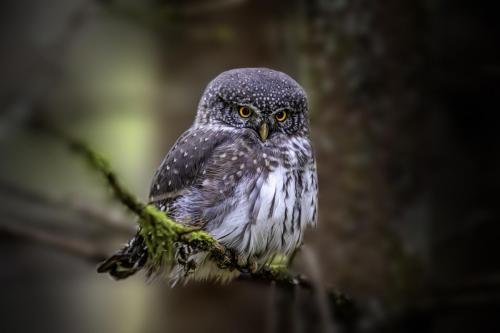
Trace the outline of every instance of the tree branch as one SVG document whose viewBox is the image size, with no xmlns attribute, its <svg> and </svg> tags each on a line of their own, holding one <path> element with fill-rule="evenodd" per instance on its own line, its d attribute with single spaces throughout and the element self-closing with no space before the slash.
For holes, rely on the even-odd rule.
<svg viewBox="0 0 500 333">
<path fill-rule="evenodd" d="M 82 142 L 53 127 L 46 125 L 42 127 L 54 137 L 66 143 L 72 151 L 79 155 L 97 172 L 102 176 L 112 191 L 113 196 L 133 213 L 137 216 L 141 234 L 144 238 L 147 245 L 149 259 L 153 268 L 173 264 L 174 243 L 183 243 L 199 251 L 209 252 L 210 258 L 222 269 L 235 270 L 245 273 L 251 271 L 250 267 L 240 265 L 233 251 L 222 246 L 218 241 L 205 231 L 180 224 L 171 219 L 164 213 L 152 205 L 148 205 L 142 202 L 124 187 L 106 159 Z M 305 285 L 304 280 L 293 275 L 282 266 L 270 266 L 263 271 L 251 275 L 252 279 L 260 280 L 275 281 L 281 284 L 295 285 L 301 283 Z"/>
<path fill-rule="evenodd" d="M 65 210 L 73 212 L 79 217 L 86 221 L 93 222 L 101 226 L 127 235 L 131 235 L 136 231 L 135 227 L 117 219 L 96 208 L 81 202 L 76 199 L 65 199 L 45 194 L 37 193 L 4 180 L 0 179 L 0 196 L 4 196 L 8 200 L 13 200 L 24 204 L 40 206 L 56 210 Z"/>
<path fill-rule="evenodd" d="M 7 235 L 23 238 L 60 250 L 65 253 L 76 256 L 92 263 L 96 263 L 103 260 L 108 256 L 104 252 L 99 250 L 94 246 L 90 244 L 75 240 L 71 240 L 64 236 L 55 235 L 55 234 L 33 228 L 2 224 L 0 227 L 0 232 Z"/>
</svg>

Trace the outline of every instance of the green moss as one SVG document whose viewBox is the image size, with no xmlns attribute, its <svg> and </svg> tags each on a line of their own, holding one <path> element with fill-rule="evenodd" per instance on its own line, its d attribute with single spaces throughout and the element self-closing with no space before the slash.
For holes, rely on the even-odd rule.
<svg viewBox="0 0 500 333">
<path fill-rule="evenodd" d="M 162 267 L 166 265 L 170 266 L 174 259 L 175 248 L 174 244 L 177 242 L 182 242 L 189 245 L 193 248 L 200 251 L 208 251 L 215 254 L 215 257 L 224 257 L 225 249 L 210 235 L 204 231 L 195 229 L 178 223 L 171 219 L 163 212 L 153 206 L 149 205 L 144 207 L 140 214 L 139 223 L 141 227 L 141 234 L 145 239 L 148 250 L 150 261 L 153 267 Z"/>
<path fill-rule="evenodd" d="M 271 274 L 271 278 L 272 280 L 284 282 L 291 285 L 296 284 L 295 277 L 287 268 L 286 266 L 278 265 L 269 265 L 269 270 Z"/>
</svg>

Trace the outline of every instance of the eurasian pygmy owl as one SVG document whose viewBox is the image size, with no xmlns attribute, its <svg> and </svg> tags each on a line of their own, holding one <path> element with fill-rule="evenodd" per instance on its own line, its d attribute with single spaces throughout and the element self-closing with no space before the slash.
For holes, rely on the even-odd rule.
<svg viewBox="0 0 500 333">
<path fill-rule="evenodd" d="M 264 68 L 244 68 L 225 71 L 210 82 L 200 100 L 194 124 L 182 134 L 166 156 L 154 176 L 150 192 L 150 202 L 177 222 L 198 227 L 208 232 L 223 245 L 233 250 L 244 260 L 254 260 L 259 267 L 271 261 L 276 254 L 290 255 L 301 243 L 305 226 L 317 224 L 317 173 L 309 135 L 308 102 L 303 88 L 294 80 L 284 73 Z M 142 268 L 148 262 L 146 244 L 139 233 L 127 246 L 100 266 L 99 272 L 107 272 L 119 279 L 127 277 Z M 187 259 L 195 261 L 197 269 L 188 273 L 179 262 L 169 273 L 172 281 L 185 280 L 189 278 L 205 278 L 228 279 L 238 274 L 220 270 L 208 257 L 206 253 L 186 253 Z"/>
</svg>

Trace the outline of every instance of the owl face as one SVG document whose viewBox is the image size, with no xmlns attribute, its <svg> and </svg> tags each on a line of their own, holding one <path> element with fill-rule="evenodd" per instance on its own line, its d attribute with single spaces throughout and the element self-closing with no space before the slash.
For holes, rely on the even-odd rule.
<svg viewBox="0 0 500 333">
<path fill-rule="evenodd" d="M 306 136 L 308 132 L 308 108 L 307 97 L 301 86 L 294 80 L 284 73 L 264 68 L 244 68 L 231 70 L 224 72 L 214 79 L 207 87 L 201 99 L 196 120 L 196 124 L 216 124 L 252 132 L 259 137 L 261 141 L 271 140 L 275 137 L 286 135 L 291 136 Z"/>
</svg>

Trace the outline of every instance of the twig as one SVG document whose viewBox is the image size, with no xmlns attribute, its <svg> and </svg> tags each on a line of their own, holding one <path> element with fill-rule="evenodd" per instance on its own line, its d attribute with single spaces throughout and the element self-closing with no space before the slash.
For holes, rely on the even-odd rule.
<svg viewBox="0 0 500 333">
<path fill-rule="evenodd" d="M 107 254 L 97 249 L 95 246 L 75 240 L 70 240 L 66 237 L 55 235 L 55 234 L 31 228 L 2 224 L 0 227 L 0 232 L 9 235 L 28 239 L 47 246 L 54 248 L 83 259 L 92 263 L 96 263 L 105 259 Z"/>
<path fill-rule="evenodd" d="M 330 288 L 325 290 L 325 288 L 320 288 L 305 276 L 301 274 L 294 274 L 285 268 L 283 267 L 271 267 L 267 266 L 255 273 L 248 273 L 244 272 L 239 276 L 238 280 L 241 281 L 257 283 L 275 283 L 277 286 L 285 288 L 292 288 L 297 287 L 304 290 L 316 293 L 325 291 L 326 296 L 337 306 L 345 304 L 352 303 L 351 299 L 344 294 L 335 290 L 336 289 Z"/>
<path fill-rule="evenodd" d="M 84 220 L 94 222 L 104 227 L 129 235 L 134 233 L 135 229 L 133 226 L 125 224 L 109 216 L 93 207 L 79 203 L 74 200 L 66 200 L 54 197 L 47 194 L 42 194 L 34 192 L 13 184 L 7 181 L 0 179 L 0 194 L 4 195 L 10 199 L 14 199 L 20 202 L 38 205 L 42 205 L 54 209 L 59 209 L 70 210 L 81 216 Z"/>
</svg>

